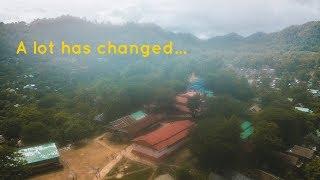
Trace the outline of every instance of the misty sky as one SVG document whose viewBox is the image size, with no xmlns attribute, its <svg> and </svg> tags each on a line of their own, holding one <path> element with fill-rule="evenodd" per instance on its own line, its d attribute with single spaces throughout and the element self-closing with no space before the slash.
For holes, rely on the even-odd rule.
<svg viewBox="0 0 320 180">
<path fill-rule="evenodd" d="M 320 20 L 320 0 L 1 0 L 0 7 L 0 21 L 5 22 L 25 21 L 29 22 L 37 18 L 51 17 L 55 17 L 67 14 L 80 17 L 85 17 L 90 20 L 101 22 L 121 23 L 128 22 L 151 22 L 157 24 L 166 29 L 171 31 L 192 33 L 198 37 L 203 38 L 235 32 L 245 36 L 258 31 L 269 32 L 277 31 L 290 25 L 301 24 L 309 21 Z"/>
</svg>

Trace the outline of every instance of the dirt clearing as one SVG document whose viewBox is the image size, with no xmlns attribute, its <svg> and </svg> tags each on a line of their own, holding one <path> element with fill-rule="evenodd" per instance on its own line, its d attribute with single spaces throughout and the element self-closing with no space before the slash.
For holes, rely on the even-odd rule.
<svg viewBox="0 0 320 180">
<path fill-rule="evenodd" d="M 36 176 L 35 176 L 30 179 L 39 180 L 44 180 L 71 179 L 75 179 L 79 180 L 84 179 L 93 179 L 97 174 L 107 163 L 113 159 L 115 154 L 125 148 L 126 145 L 116 145 L 109 142 L 105 136 L 100 136 L 100 137 L 93 139 L 89 141 L 84 145 L 80 147 L 75 149 L 65 150 L 60 150 L 60 160 L 64 167 L 64 168 L 58 171 L 50 172 Z"/>
</svg>

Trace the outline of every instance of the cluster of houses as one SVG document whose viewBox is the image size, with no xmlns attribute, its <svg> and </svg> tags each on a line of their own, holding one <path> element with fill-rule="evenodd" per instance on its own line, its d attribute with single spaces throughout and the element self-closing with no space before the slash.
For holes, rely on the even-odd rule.
<svg viewBox="0 0 320 180">
<path fill-rule="evenodd" d="M 260 69 L 242 68 L 238 68 L 231 66 L 230 68 L 239 76 L 245 77 L 248 81 L 248 83 L 252 86 L 259 87 L 263 82 L 263 78 L 267 78 L 271 79 L 270 86 L 272 88 L 276 88 L 276 84 L 280 79 L 276 76 L 275 71 L 276 70 L 266 65 L 265 65 Z"/>
<path fill-rule="evenodd" d="M 315 150 L 300 146 L 296 145 L 293 146 L 293 147 L 282 153 L 283 152 L 278 153 L 280 159 L 281 159 L 285 162 L 291 167 L 296 170 L 300 168 L 303 164 L 308 162 L 313 159 L 316 155 L 315 154 Z"/>
<path fill-rule="evenodd" d="M 238 76 L 245 77 L 248 81 L 249 84 L 254 87 L 258 87 L 263 83 L 263 79 L 266 78 L 270 79 L 270 87 L 274 89 L 279 89 L 277 86 L 278 82 L 282 79 L 278 77 L 277 77 L 275 69 L 267 65 L 265 65 L 258 69 L 246 68 L 240 68 L 229 65 L 229 68 L 233 70 Z M 301 84 L 305 84 L 308 88 L 312 86 L 312 82 L 311 80 L 307 81 L 302 81 L 296 78 L 294 78 L 291 82 L 286 85 L 291 86 L 293 86 Z M 320 93 L 319 90 L 312 89 L 308 89 L 310 93 L 317 97 L 320 97 Z"/>
<path fill-rule="evenodd" d="M 107 130 L 111 133 L 114 140 L 123 141 L 132 141 L 132 153 L 142 158 L 157 162 L 164 159 L 183 146 L 188 140 L 189 135 L 192 129 L 197 125 L 193 120 L 188 103 L 190 99 L 196 96 L 200 97 L 201 105 L 205 104 L 206 99 L 214 97 L 214 93 L 205 88 L 204 81 L 192 74 L 189 79 L 189 84 L 186 91 L 176 95 L 174 105 L 176 114 L 183 115 L 174 117 L 164 113 L 154 113 L 146 109 L 142 109 L 122 117 L 109 123 Z M 51 143 L 41 145 L 18 150 L 22 155 L 24 159 L 34 170 L 34 172 L 39 172 L 48 169 L 60 167 L 62 166 L 59 161 L 59 152 L 55 143 Z M 315 150 L 309 149 L 297 145 L 283 153 L 278 153 L 280 158 L 285 160 L 291 167 L 299 168 L 304 163 L 312 159 L 315 155 Z M 243 141 L 245 146 L 250 145 L 249 138 L 253 133 L 254 129 L 249 119 L 241 123 L 241 132 L 240 137 Z M 254 104 L 248 109 L 252 113 L 257 113 L 262 110 L 258 104 Z M 301 106 L 296 106 L 295 109 L 300 111 L 307 112 L 313 111 Z M 271 69 L 265 69 L 262 73 L 272 76 L 275 72 Z M 103 114 L 100 114 L 94 118 L 97 122 L 103 120 Z M 318 91 L 309 90 L 312 94 L 319 95 Z M 205 108 L 201 106 L 196 110 L 200 112 Z M 269 176 L 267 173 L 263 172 L 263 176 Z M 254 71 L 249 73 L 255 75 Z M 0 135 L 0 141 L 3 139 Z"/>
<path fill-rule="evenodd" d="M 109 123 L 107 131 L 111 133 L 114 140 L 123 141 L 132 141 L 132 153 L 142 158 L 157 162 L 164 159 L 183 146 L 188 140 L 189 134 L 196 125 L 192 118 L 190 115 L 191 111 L 188 107 L 188 103 L 191 98 L 195 96 L 199 96 L 202 103 L 208 98 L 214 97 L 213 92 L 204 88 L 204 81 L 192 74 L 189 80 L 189 85 L 186 90 L 187 91 L 176 95 L 174 105 L 176 109 L 174 112 L 175 115 L 180 114 L 185 116 L 176 116 L 173 118 L 167 114 L 160 113 L 156 113 L 143 109 L 137 111 L 133 113 L 129 114 Z M 20 149 L 19 151 L 30 166 L 37 172 L 52 168 L 61 167 L 59 160 L 59 153 L 55 143 L 50 143 L 32 147 Z M 253 127 L 250 121 L 244 121 L 241 125 L 242 132 L 240 137 L 245 141 L 253 132 Z M 100 114 L 94 118 L 97 121 L 101 121 L 103 114 Z M 201 111 L 201 107 L 200 105 L 199 111 Z"/>
<path fill-rule="evenodd" d="M 204 102 L 205 97 L 213 97 L 213 92 L 204 88 L 204 81 L 192 74 L 189 79 L 189 85 L 186 91 L 175 96 L 175 118 L 166 114 L 158 114 L 141 110 L 120 118 L 114 121 L 109 124 L 108 131 L 112 133 L 113 137 L 122 140 L 131 141 L 133 144 L 133 148 L 132 153 L 144 158 L 154 161 L 160 161 L 184 145 L 188 138 L 189 133 L 196 125 L 192 120 L 192 116 L 190 116 L 191 111 L 188 106 L 188 102 L 192 97 L 197 96 L 201 97 L 201 102 Z M 197 110 L 200 111 L 201 107 Z"/>
<path fill-rule="evenodd" d="M 263 83 L 262 78 L 271 78 L 270 87 L 274 89 L 278 89 L 277 84 L 280 79 L 276 76 L 275 69 L 268 67 L 270 66 L 264 65 L 261 69 L 241 68 L 237 68 L 231 65 L 230 64 L 230 68 L 238 75 L 246 78 L 251 86 L 258 87 Z M 300 103 L 298 103 L 294 108 L 295 110 L 306 113 L 313 113 L 313 111 L 307 107 L 306 107 Z M 316 89 L 308 89 L 308 91 L 313 97 L 318 98 L 320 97 L 320 91 Z M 292 82 L 288 84 L 288 86 L 292 86 L 296 84 L 298 84 L 305 83 L 295 78 Z M 250 111 L 255 111 L 257 112 L 261 110 L 261 109 L 254 105 L 254 109 L 250 109 Z M 308 81 L 308 88 L 312 85 L 311 81 Z M 289 102 L 293 102 L 293 98 L 288 98 Z"/>
<path fill-rule="evenodd" d="M 190 84 L 187 89 L 187 91 L 177 95 L 175 98 L 175 105 L 177 113 L 185 116 L 178 116 L 175 113 L 175 118 L 171 118 L 165 113 L 153 113 L 147 110 L 142 109 L 113 121 L 109 124 L 107 129 L 117 140 L 124 141 L 131 141 L 133 145 L 132 153 L 144 158 L 154 161 L 159 161 L 165 158 L 185 144 L 191 131 L 196 125 L 192 120 L 188 106 L 189 99 L 195 96 L 200 96 L 203 102 L 204 97 L 213 97 L 213 92 L 205 89 L 203 80 L 192 74 L 189 80 Z M 31 172 L 32 174 L 62 167 L 59 159 L 60 155 L 55 143 L 50 143 L 29 147 L 21 148 L 18 152 L 23 156 L 21 157 L 31 168 Z M 100 114 L 93 119 L 100 122 L 103 118 L 103 114 Z M 0 143 L 3 143 L 5 140 L 0 134 Z"/>
</svg>

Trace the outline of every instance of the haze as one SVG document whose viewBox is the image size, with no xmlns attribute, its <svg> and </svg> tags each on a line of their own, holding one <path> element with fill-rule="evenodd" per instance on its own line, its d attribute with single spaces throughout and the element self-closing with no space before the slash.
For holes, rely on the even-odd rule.
<svg viewBox="0 0 320 180">
<path fill-rule="evenodd" d="M 52 1 L 34 0 L 3 0 L 0 7 L 0 21 L 8 23 L 9 22 L 23 21 L 30 22 L 38 18 L 50 18 L 68 14 L 71 15 L 86 18 L 91 21 L 104 22 L 109 22 L 117 24 L 126 22 L 153 23 L 157 24 L 169 31 L 191 33 L 201 38 L 205 38 L 234 32 L 246 36 L 255 32 L 270 32 L 277 31 L 293 24 L 299 24 L 320 19 L 320 1 L 314 0 L 242 0 L 204 0 L 200 1 L 192 0 L 187 1 L 183 0 L 160 0 L 156 1 L 144 0 L 125 0 L 121 1 L 103 0 L 56 0 Z"/>
</svg>

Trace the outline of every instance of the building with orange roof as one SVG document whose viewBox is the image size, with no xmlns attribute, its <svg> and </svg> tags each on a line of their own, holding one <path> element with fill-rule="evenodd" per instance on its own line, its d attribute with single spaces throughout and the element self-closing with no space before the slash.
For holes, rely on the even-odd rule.
<svg viewBox="0 0 320 180">
<path fill-rule="evenodd" d="M 194 91 L 190 91 L 188 92 L 187 92 L 183 94 L 178 94 L 175 98 L 175 107 L 180 111 L 186 113 L 191 113 L 190 109 L 188 107 L 188 103 L 189 99 L 197 95 L 198 95 L 198 93 Z"/>
<path fill-rule="evenodd" d="M 138 137 L 133 140 L 134 143 L 132 152 L 137 155 L 151 160 L 158 161 L 169 155 L 183 145 L 186 141 L 191 129 L 195 126 L 195 123 L 189 120 L 179 120 L 181 121 L 176 121 L 162 124 L 162 126 L 154 131 L 151 132 L 142 136 Z"/>
</svg>

